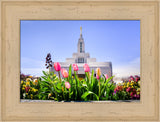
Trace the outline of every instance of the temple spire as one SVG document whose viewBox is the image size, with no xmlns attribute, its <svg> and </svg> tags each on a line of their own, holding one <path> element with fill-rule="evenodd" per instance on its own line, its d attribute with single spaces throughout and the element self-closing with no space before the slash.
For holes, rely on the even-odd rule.
<svg viewBox="0 0 160 122">
<path fill-rule="evenodd" d="M 80 27 L 80 35 L 82 35 L 82 27 Z"/>
<path fill-rule="evenodd" d="M 85 53 L 85 49 L 84 40 L 82 36 L 82 27 L 80 25 L 80 37 L 78 41 L 78 46 L 77 50 L 78 48 L 78 53 Z"/>
</svg>

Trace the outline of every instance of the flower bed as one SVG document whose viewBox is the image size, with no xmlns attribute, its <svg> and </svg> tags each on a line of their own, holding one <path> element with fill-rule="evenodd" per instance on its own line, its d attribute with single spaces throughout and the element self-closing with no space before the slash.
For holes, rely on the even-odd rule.
<svg viewBox="0 0 160 122">
<path fill-rule="evenodd" d="M 109 78 L 107 74 L 101 74 L 101 72 L 100 68 L 96 68 L 96 78 L 94 75 L 94 70 L 90 71 L 88 64 L 84 64 L 85 79 L 79 79 L 78 76 L 78 67 L 76 64 L 70 65 L 69 69 L 69 73 L 66 69 L 61 69 L 61 67 L 59 63 L 54 63 L 54 67 L 57 72 L 58 72 L 58 76 L 56 76 L 53 71 L 52 73 L 51 71 L 47 72 L 43 71 L 44 76 L 37 78 L 29 76 L 21 76 L 20 98 L 22 99 L 43 100 L 66 101 L 96 101 L 117 100 L 139 100 L 140 98 L 140 77 L 138 76 L 133 77 L 132 75 L 127 81 L 126 81 L 121 84 L 116 85 L 112 80 L 113 76 Z M 48 61 L 49 65 L 46 67 L 48 68 L 52 67 L 51 62 L 52 61 Z M 60 77 L 60 73 L 62 74 L 63 78 Z M 73 68 L 73 72 L 74 76 L 72 76 L 72 70 Z"/>
</svg>

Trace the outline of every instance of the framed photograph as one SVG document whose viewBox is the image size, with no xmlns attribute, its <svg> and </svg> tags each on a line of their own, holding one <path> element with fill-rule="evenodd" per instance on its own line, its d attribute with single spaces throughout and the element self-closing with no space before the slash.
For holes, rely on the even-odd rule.
<svg viewBox="0 0 160 122">
<path fill-rule="evenodd" d="M 1 0 L 1 57 L 0 84 L 1 92 L 0 103 L 1 121 L 92 121 L 153 121 L 159 122 L 159 94 L 160 90 L 159 81 L 159 1 L 150 0 L 148 1 L 92 1 L 93 0 L 85 1 L 57 1 L 53 0 L 45 1 L 41 0 L 37 1 L 26 1 L 22 0 L 16 1 L 12 0 Z"/>
</svg>

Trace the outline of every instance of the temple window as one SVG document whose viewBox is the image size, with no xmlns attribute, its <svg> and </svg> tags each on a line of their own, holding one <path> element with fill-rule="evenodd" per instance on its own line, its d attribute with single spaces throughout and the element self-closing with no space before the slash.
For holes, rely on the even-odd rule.
<svg viewBox="0 0 160 122">
<path fill-rule="evenodd" d="M 80 53 L 82 53 L 82 42 L 80 42 Z"/>
<path fill-rule="evenodd" d="M 84 58 L 78 58 L 78 63 L 84 63 Z"/>
</svg>

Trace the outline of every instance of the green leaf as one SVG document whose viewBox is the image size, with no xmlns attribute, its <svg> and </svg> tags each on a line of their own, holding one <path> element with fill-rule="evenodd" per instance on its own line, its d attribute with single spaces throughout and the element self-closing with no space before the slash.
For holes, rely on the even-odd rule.
<svg viewBox="0 0 160 122">
<path fill-rule="evenodd" d="M 58 89 L 62 89 L 61 83 L 57 83 L 57 87 Z"/>
<path fill-rule="evenodd" d="M 41 77 L 46 81 L 47 81 L 47 78 L 44 76 Z"/>
<path fill-rule="evenodd" d="M 84 93 L 81 97 L 83 99 L 84 99 L 89 95 L 93 94 L 96 98 L 98 101 L 99 99 L 99 97 L 94 93 L 90 91 L 88 91 Z"/>
<path fill-rule="evenodd" d="M 44 71 L 42 71 L 45 76 L 49 75 Z"/>
<path fill-rule="evenodd" d="M 72 66 L 70 64 L 69 69 L 69 78 L 72 78 Z"/>
<path fill-rule="evenodd" d="M 53 97 L 51 97 L 49 98 L 54 100 L 56 98 Z"/>
</svg>

